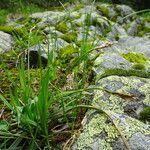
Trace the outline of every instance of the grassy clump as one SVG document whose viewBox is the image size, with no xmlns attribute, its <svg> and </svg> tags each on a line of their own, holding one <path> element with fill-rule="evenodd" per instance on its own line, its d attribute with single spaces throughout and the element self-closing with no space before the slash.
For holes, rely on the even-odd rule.
<svg viewBox="0 0 150 150">
<path fill-rule="evenodd" d="M 148 60 L 144 55 L 144 54 L 135 53 L 131 52 L 123 54 L 122 55 L 123 57 L 130 62 L 134 63 L 138 63 L 145 64 Z"/>
</svg>

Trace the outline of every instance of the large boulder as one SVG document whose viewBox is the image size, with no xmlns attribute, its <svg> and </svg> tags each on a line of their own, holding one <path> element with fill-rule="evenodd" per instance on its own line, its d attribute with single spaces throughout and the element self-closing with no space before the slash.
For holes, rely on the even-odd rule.
<svg viewBox="0 0 150 150">
<path fill-rule="evenodd" d="M 131 76 L 131 75 L 135 76 L 146 77 L 150 77 L 150 51 L 149 53 L 150 46 L 150 42 L 148 38 L 130 37 L 129 35 L 128 37 L 124 37 L 119 40 L 118 43 L 115 44 L 110 47 L 106 48 L 103 49 L 103 54 L 100 55 L 95 61 L 95 67 L 93 68 L 96 74 L 97 74 L 97 78 L 101 78 L 106 76 L 113 75 Z"/>
<path fill-rule="evenodd" d="M 6 52 L 10 50 L 11 50 L 13 42 L 12 36 L 9 34 L 2 31 L 0 31 L 0 54 L 2 52 Z"/>
<path fill-rule="evenodd" d="M 143 111 L 145 107 L 150 107 L 150 102 L 149 98 L 150 94 L 149 87 L 150 89 L 150 79 L 145 79 L 137 77 L 127 77 L 109 76 L 109 77 L 102 79 L 98 81 L 96 87 L 101 89 L 94 91 L 95 95 L 92 104 L 95 107 L 99 108 L 100 110 L 104 110 L 105 114 L 96 110 L 89 110 L 86 115 L 83 121 L 84 126 L 82 132 L 77 140 L 72 147 L 73 150 L 104 150 L 102 149 L 111 150 L 120 150 L 129 149 L 133 150 L 140 149 L 145 150 L 149 149 L 150 143 L 150 125 L 146 124 L 140 120 L 140 115 L 142 111 Z"/>
</svg>

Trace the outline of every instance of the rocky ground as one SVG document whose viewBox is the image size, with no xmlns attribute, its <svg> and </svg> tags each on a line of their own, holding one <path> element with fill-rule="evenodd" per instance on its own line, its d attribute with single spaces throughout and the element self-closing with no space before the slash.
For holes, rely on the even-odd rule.
<svg viewBox="0 0 150 150">
<path fill-rule="evenodd" d="M 87 40 L 96 47 L 110 43 L 110 44 L 102 49 L 93 50 L 91 54 L 91 59 L 96 56 L 93 67 L 92 66 L 95 76 L 95 84 L 91 87 L 103 88 L 103 91 L 94 89 L 94 97 L 91 101 L 92 105 L 102 109 L 105 113 L 99 113 L 94 110 L 89 110 L 85 115 L 83 122 L 83 128 L 71 148 L 74 150 L 122 150 L 126 149 L 137 150 L 150 150 L 150 128 L 149 124 L 150 118 L 150 51 L 150 20 L 144 18 L 137 15 L 133 9 L 125 5 L 117 5 L 97 3 L 93 5 L 82 5 L 66 7 L 66 10 L 57 10 L 42 12 L 38 12 L 30 15 L 27 22 L 26 22 L 25 18 L 19 17 L 9 21 L 5 26 L 0 26 L 0 54 L 11 52 L 17 40 L 14 37 L 14 33 L 23 34 L 25 33 L 20 32 L 30 24 L 34 24 L 32 30 L 40 31 L 41 35 L 37 43 L 34 43 L 28 48 L 31 56 L 31 65 L 32 67 L 36 66 L 35 57 L 39 56 L 38 50 L 42 48 L 42 54 L 40 54 L 43 59 L 43 62 L 47 63 L 47 55 L 48 47 L 52 48 L 54 44 L 54 39 L 57 48 L 55 53 L 61 52 L 61 55 L 66 56 L 70 53 L 73 53 L 76 49 L 80 48 L 80 44 L 84 38 L 85 34 L 85 29 L 82 27 L 88 27 Z M 85 24 L 85 19 L 88 19 L 89 24 Z"/>
</svg>

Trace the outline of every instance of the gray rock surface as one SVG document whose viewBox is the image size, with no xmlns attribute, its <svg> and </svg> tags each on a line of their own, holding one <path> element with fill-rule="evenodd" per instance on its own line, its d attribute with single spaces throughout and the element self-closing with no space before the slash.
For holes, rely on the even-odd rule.
<svg viewBox="0 0 150 150">
<path fill-rule="evenodd" d="M 63 20 L 66 14 L 63 12 L 48 11 L 44 12 L 40 12 L 32 14 L 30 17 L 34 19 L 41 19 L 41 20 L 38 24 L 39 27 L 43 27 L 47 25 L 53 25 L 58 23 L 58 22 Z"/>
<path fill-rule="evenodd" d="M 141 113 L 146 107 L 150 107 L 150 47 L 149 32 L 143 37 L 134 37 L 145 27 L 149 28 L 149 23 L 138 17 L 130 7 L 125 5 L 115 5 L 96 3 L 77 8 L 72 6 L 63 11 L 54 11 L 38 12 L 30 15 L 30 19 L 37 20 L 39 21 L 34 21 L 36 29 L 42 30 L 45 38 L 38 43 L 29 48 L 30 59 L 31 67 L 36 67 L 38 64 L 38 57 L 41 57 L 43 65 L 46 66 L 48 57 L 48 52 L 54 52 L 54 57 L 58 55 L 60 49 L 72 44 L 76 48 L 80 49 L 80 43 L 85 35 L 87 35 L 87 39 L 89 43 L 94 43 L 93 47 L 102 45 L 109 41 L 113 43 L 113 44 L 102 49 L 93 50 L 91 56 L 90 54 L 91 59 L 97 56 L 94 62 L 93 70 L 96 78 L 95 84 L 94 97 L 91 103 L 95 108 L 95 105 L 98 109 L 103 110 L 100 114 L 97 110 L 88 110 L 82 122 L 83 124 L 83 128 L 79 136 L 72 146 L 72 150 L 123 150 L 127 148 L 133 150 L 150 150 L 150 129 L 149 122 L 141 120 Z M 0 31 L 0 52 L 10 51 L 13 43 L 11 35 Z M 75 39 L 71 40 L 68 38 L 74 38 L 75 35 Z M 61 28 L 60 23 L 64 23 Z M 58 30 L 57 25 L 60 25 Z"/>
<path fill-rule="evenodd" d="M 102 149 L 111 150 L 122 150 L 126 149 L 125 142 L 127 142 L 131 150 L 139 149 L 140 150 L 145 150 L 149 149 L 150 143 L 150 126 L 145 124 L 138 120 L 139 116 L 139 112 L 146 106 L 150 106 L 150 101 L 149 99 L 150 93 L 149 89 L 150 85 L 150 79 L 146 79 L 135 77 L 127 77 L 109 76 L 109 77 L 102 79 L 97 82 L 97 86 L 105 90 L 95 90 L 95 95 L 93 100 L 92 105 L 97 107 L 107 113 L 107 117 L 106 115 L 93 110 L 89 110 L 86 115 L 84 119 L 84 125 L 83 130 L 79 137 L 71 149 L 75 150 L 79 150 L 83 149 L 88 150 L 88 149 L 95 150 L 104 150 Z M 140 139 L 138 143 L 137 141 L 138 137 Z M 122 140 L 124 136 L 125 140 Z"/>
<path fill-rule="evenodd" d="M 6 52 L 11 50 L 13 42 L 12 36 L 11 35 L 6 33 L 2 31 L 0 31 L 0 52 Z"/>
<path fill-rule="evenodd" d="M 149 73 L 150 63 L 150 51 L 149 53 L 150 46 L 150 42 L 148 38 L 131 37 L 129 36 L 127 37 L 121 38 L 118 42 L 110 47 L 103 49 L 104 53 L 99 56 L 95 61 L 95 66 L 97 66 L 93 68 L 97 75 L 97 77 L 100 77 L 102 75 L 109 69 L 113 70 L 118 69 L 129 71 L 129 70 L 133 70 L 134 68 L 133 66 L 137 63 L 139 63 L 138 60 L 134 62 L 131 62 L 123 57 L 123 54 L 129 54 L 131 53 L 135 55 L 142 55 L 147 59 L 146 63 L 143 64 L 145 67 L 142 71 Z M 138 67 L 137 70 L 135 68 L 135 72 L 136 70 L 138 73 Z M 128 75 L 126 74 L 121 74 L 124 75 Z M 139 74 L 140 75 L 141 75 L 140 71 Z"/>
</svg>

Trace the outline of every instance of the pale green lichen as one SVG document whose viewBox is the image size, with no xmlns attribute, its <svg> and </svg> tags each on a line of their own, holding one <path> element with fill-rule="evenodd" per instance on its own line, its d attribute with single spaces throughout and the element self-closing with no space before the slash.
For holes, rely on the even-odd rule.
<svg viewBox="0 0 150 150">
<path fill-rule="evenodd" d="M 150 83 L 149 85 L 150 81 L 148 78 L 147 81 L 144 82 L 146 82 L 143 86 L 139 87 L 140 92 L 146 93 L 145 94 L 145 100 L 144 98 L 143 102 L 146 106 L 150 106 L 150 89 L 149 91 L 150 87 Z"/>
<path fill-rule="evenodd" d="M 126 53 L 122 54 L 123 57 L 130 62 L 135 63 L 139 63 L 144 64 L 148 61 L 148 57 L 147 59 L 146 56 L 143 55 L 145 54 L 138 53 L 128 52 L 130 53 Z"/>
<path fill-rule="evenodd" d="M 105 139 L 103 139 L 95 142 L 98 142 L 99 146 L 100 147 L 103 149 L 107 149 L 111 150 L 112 149 L 111 147 L 111 143 L 117 136 L 118 138 L 118 133 L 115 128 L 112 124 L 106 124 L 105 122 L 107 121 L 107 117 L 103 115 L 99 115 L 99 114 L 95 116 L 94 116 L 90 122 L 85 126 L 84 131 L 80 136 L 78 140 L 77 139 L 77 144 L 79 149 L 88 148 L 86 147 L 92 148 L 95 141 L 94 140 L 97 136 L 97 138 L 101 135 L 99 134 L 103 134 L 103 130 L 105 132 L 104 135 L 106 133 L 107 138 Z"/>
<path fill-rule="evenodd" d="M 92 148 L 94 147 L 96 141 L 96 145 L 102 149 L 113 149 L 112 147 L 112 143 L 116 141 L 117 138 L 120 138 L 120 134 L 121 135 L 125 137 L 127 141 L 132 137 L 132 135 L 138 132 L 140 132 L 145 135 L 149 135 L 150 133 L 149 129 L 148 131 L 147 128 L 148 126 L 141 122 L 135 119 L 131 118 L 127 116 L 123 119 L 119 116 L 123 114 L 116 114 L 112 112 L 112 113 L 109 114 L 112 119 L 113 117 L 113 122 L 115 123 L 115 127 L 114 125 L 111 121 L 111 123 L 107 123 L 108 117 L 103 114 L 98 114 L 94 116 L 93 117 L 87 125 L 85 125 L 84 130 L 81 134 L 77 141 L 77 149 Z"/>
</svg>

